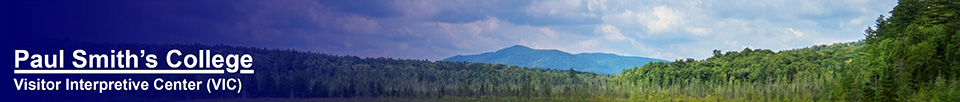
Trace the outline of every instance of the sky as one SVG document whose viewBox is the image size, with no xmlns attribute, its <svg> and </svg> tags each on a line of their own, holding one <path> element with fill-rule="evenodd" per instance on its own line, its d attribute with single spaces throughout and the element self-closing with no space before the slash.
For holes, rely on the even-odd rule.
<svg viewBox="0 0 960 102">
<path fill-rule="evenodd" d="M 41 38 L 66 39 L 99 42 L 182 44 L 218 44 L 299 50 L 339 55 L 438 60 L 456 55 L 467 55 L 494 51 L 515 45 L 522 45 L 537 49 L 554 49 L 574 53 L 598 52 L 672 60 L 686 58 L 703 59 L 711 56 L 712 50 L 739 51 L 747 47 L 757 49 L 787 50 L 821 44 L 856 41 L 864 38 L 863 31 L 881 15 L 886 15 L 896 4 L 896 0 L 535 0 L 531 1 L 521 0 L 346 0 L 342 1 L 328 0 L 309 1 L 305 0 L 248 0 L 226 1 L 219 0 L 201 1 L 188 0 L 176 1 L 160 1 L 104 0 L 97 1 L 5 1 L 3 5 L 3 29 L 17 31 L 14 35 Z"/>
</svg>

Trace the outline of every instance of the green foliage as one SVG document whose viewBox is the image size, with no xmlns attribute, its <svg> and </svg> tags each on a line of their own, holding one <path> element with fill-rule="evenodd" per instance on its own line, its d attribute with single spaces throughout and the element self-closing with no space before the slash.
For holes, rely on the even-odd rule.
<svg viewBox="0 0 960 102">
<path fill-rule="evenodd" d="M 960 69 L 957 51 L 960 41 L 956 40 L 959 36 L 957 31 L 960 30 L 960 20 L 957 15 L 960 11 L 960 1 L 952 0 L 901 0 L 899 5 L 892 11 L 893 15 L 888 18 L 881 16 L 877 21 L 876 29 L 868 29 L 866 33 L 867 37 L 864 41 L 866 44 L 858 60 L 862 64 L 851 67 L 856 72 L 849 72 L 846 80 L 864 80 L 862 81 L 844 81 L 844 92 L 843 96 L 856 96 L 843 98 L 850 100 L 883 101 L 931 101 L 921 96 L 932 94 L 936 94 L 938 89 L 949 92 L 949 88 L 940 87 L 943 82 L 938 80 L 957 80 L 960 76 Z"/>
<path fill-rule="evenodd" d="M 703 60 L 688 59 L 684 60 L 677 60 L 670 63 L 662 62 L 651 62 L 645 66 L 629 69 L 610 79 L 623 85 L 634 87 L 642 94 L 656 94 L 679 95 L 696 98 L 707 97 L 719 97 L 731 99 L 765 99 L 810 100 L 826 100 L 831 98 L 830 91 L 836 84 L 831 82 L 838 77 L 836 73 L 843 72 L 845 66 L 849 65 L 862 45 L 862 42 L 849 42 L 830 45 L 819 45 L 807 48 L 788 50 L 777 52 L 766 49 L 754 49 L 746 48 L 739 52 L 730 52 L 722 53 L 718 50 L 714 50 L 714 56 Z"/>
</svg>

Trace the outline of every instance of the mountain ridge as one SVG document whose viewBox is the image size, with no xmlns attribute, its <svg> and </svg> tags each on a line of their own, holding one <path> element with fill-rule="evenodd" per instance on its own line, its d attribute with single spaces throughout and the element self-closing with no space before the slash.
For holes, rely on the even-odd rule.
<svg viewBox="0 0 960 102">
<path fill-rule="evenodd" d="M 655 62 L 669 62 L 665 60 L 644 57 L 632 56 L 624 56 L 608 53 L 600 53 L 596 52 L 588 53 L 579 53 L 575 54 L 553 49 L 535 49 L 521 45 L 515 45 L 492 52 L 488 52 L 471 55 L 457 55 L 443 59 L 443 61 L 460 61 L 486 63 L 504 64 L 521 66 L 522 67 L 533 67 L 545 69 L 555 69 L 564 70 L 572 68 L 577 71 L 592 72 L 603 74 L 618 74 L 624 69 L 632 68 L 636 66 L 642 66 L 652 61 Z"/>
</svg>

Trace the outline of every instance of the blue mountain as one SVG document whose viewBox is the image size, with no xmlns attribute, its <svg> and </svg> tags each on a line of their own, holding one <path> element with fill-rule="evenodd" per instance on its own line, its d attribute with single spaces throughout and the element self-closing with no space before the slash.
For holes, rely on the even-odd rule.
<svg viewBox="0 0 960 102">
<path fill-rule="evenodd" d="M 635 66 L 642 66 L 652 61 L 667 62 L 665 60 L 641 57 L 623 56 L 606 53 L 587 53 L 573 54 L 557 50 L 550 50 L 532 49 L 528 47 L 519 45 L 516 45 L 493 52 L 482 53 L 475 55 L 459 55 L 443 59 L 443 61 L 460 61 L 486 63 L 514 65 L 525 67 L 533 67 L 547 69 L 553 69 L 566 70 L 572 68 L 577 71 L 592 72 L 603 74 L 618 74 L 624 69 L 632 68 Z"/>
</svg>

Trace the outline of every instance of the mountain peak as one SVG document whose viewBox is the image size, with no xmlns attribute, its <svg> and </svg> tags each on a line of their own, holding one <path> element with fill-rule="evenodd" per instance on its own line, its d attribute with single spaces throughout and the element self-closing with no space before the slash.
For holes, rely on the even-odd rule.
<svg viewBox="0 0 960 102">
<path fill-rule="evenodd" d="M 498 51 L 498 52 L 503 51 L 520 51 L 529 50 L 533 50 L 533 49 L 526 46 L 520 45 L 514 45 L 510 47 L 509 47 L 499 50 Z"/>
<path fill-rule="evenodd" d="M 503 49 L 533 49 L 531 48 L 526 46 L 520 45 L 513 45 L 513 46 L 506 48 Z"/>
</svg>

